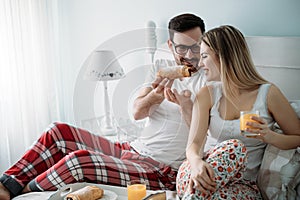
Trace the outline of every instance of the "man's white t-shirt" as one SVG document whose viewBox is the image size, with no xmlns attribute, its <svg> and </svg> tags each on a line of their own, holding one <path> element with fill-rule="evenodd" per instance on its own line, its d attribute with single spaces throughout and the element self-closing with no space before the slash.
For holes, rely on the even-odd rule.
<svg viewBox="0 0 300 200">
<path fill-rule="evenodd" d="M 186 157 L 186 146 L 188 137 L 189 129 L 182 115 L 181 116 L 180 106 L 165 99 L 161 104 L 152 106 L 150 113 L 149 120 L 140 137 L 131 143 L 131 146 L 142 155 L 149 156 L 153 159 L 166 164 L 177 170 Z M 204 86 L 205 82 L 203 72 L 201 69 L 191 77 L 185 78 L 181 81 L 177 78 L 174 82 L 172 88 L 176 88 L 179 93 L 183 90 L 187 89 L 192 92 L 192 100 L 194 100 L 196 92 L 202 87 Z M 164 67 L 177 65 L 174 61 L 166 60 L 157 60 L 154 66 L 152 66 L 150 71 L 147 76 L 145 85 L 150 87 L 153 80 L 154 80 L 159 69 Z"/>
</svg>

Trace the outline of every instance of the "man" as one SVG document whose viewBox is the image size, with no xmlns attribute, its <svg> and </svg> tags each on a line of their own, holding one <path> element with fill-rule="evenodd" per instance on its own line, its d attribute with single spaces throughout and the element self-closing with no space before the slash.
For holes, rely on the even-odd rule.
<svg viewBox="0 0 300 200">
<path fill-rule="evenodd" d="M 143 131 L 138 141 L 131 143 L 132 147 L 141 154 L 149 155 L 156 160 L 164 163 L 172 167 L 172 169 L 177 170 L 179 166 L 185 158 L 185 150 L 191 117 L 194 95 L 192 95 L 204 85 L 203 73 L 199 71 L 189 78 L 184 78 L 181 80 L 171 80 L 163 79 L 156 75 L 159 69 L 168 66 L 185 64 L 186 61 L 198 69 L 198 65 L 200 58 L 200 50 L 199 41 L 205 30 L 205 27 L 202 19 L 192 14 L 182 14 L 171 19 L 169 23 L 169 33 L 168 46 L 174 57 L 175 61 L 165 60 L 157 60 L 146 79 L 146 83 L 152 83 L 147 87 L 141 90 L 134 104 L 134 118 L 138 120 L 149 116 L 149 125 Z"/>
<path fill-rule="evenodd" d="M 85 130 L 61 123 L 54 123 L 23 156 L 23 157 L 0 177 L 0 199 L 9 199 L 20 194 L 33 191 L 55 190 L 66 184 L 77 182 L 89 182 L 122 186 L 126 186 L 128 180 L 141 179 L 145 181 L 149 190 L 175 190 L 176 177 L 177 169 L 185 157 L 185 149 L 188 133 L 188 126 L 190 122 L 192 107 L 191 92 L 187 88 L 197 88 L 201 86 L 201 73 L 196 73 L 193 77 L 182 80 L 163 80 L 159 77 L 155 77 L 155 71 L 161 67 L 165 67 L 166 63 L 158 60 L 159 67 L 153 68 L 147 80 L 152 82 L 153 89 L 149 87 L 144 88 L 135 102 L 135 111 L 134 115 L 137 120 L 150 116 L 150 125 L 146 127 L 141 138 L 131 143 L 113 143 L 102 137 L 94 135 Z M 170 34 L 168 44 L 177 64 L 181 64 L 181 58 L 185 58 L 186 62 L 192 63 L 194 66 L 198 66 L 200 49 L 199 40 L 204 30 L 204 24 L 201 18 L 191 14 L 185 14 L 172 18 L 169 24 Z"/>
</svg>

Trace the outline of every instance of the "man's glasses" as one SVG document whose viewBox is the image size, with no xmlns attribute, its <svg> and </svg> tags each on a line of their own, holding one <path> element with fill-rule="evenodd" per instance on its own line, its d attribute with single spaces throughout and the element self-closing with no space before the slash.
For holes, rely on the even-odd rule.
<svg viewBox="0 0 300 200">
<path fill-rule="evenodd" d="M 193 53 L 198 54 L 196 53 L 200 53 L 200 46 L 199 44 L 195 44 L 190 46 L 185 45 L 177 44 L 172 41 L 174 48 L 176 53 L 180 55 L 184 55 L 188 52 L 189 48 L 192 52 Z"/>
</svg>

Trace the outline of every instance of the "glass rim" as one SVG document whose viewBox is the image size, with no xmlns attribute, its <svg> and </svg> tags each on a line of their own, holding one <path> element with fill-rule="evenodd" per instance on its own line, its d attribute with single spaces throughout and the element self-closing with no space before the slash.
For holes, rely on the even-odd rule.
<svg viewBox="0 0 300 200">
<path fill-rule="evenodd" d="M 137 179 L 135 180 L 133 180 L 127 181 L 127 186 L 133 185 L 136 184 L 141 184 L 146 185 L 146 181 L 145 180 L 141 180 Z"/>
<path fill-rule="evenodd" d="M 245 114 L 260 114 L 260 111 L 258 110 L 242 110 L 244 111 L 240 111 L 240 115 Z"/>
</svg>

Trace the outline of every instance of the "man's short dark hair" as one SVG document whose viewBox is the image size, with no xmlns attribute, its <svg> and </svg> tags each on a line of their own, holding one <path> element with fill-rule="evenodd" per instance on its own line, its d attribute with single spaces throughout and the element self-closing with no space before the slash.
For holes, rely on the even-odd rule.
<svg viewBox="0 0 300 200">
<path fill-rule="evenodd" d="M 199 27 L 204 34 L 205 30 L 205 25 L 203 20 L 199 17 L 193 14 L 187 13 L 185 14 L 183 14 L 176 16 L 169 21 L 168 30 L 169 28 L 169 36 L 171 40 L 173 40 L 174 34 L 174 32 L 183 32 L 192 29 L 196 27 Z"/>
</svg>

